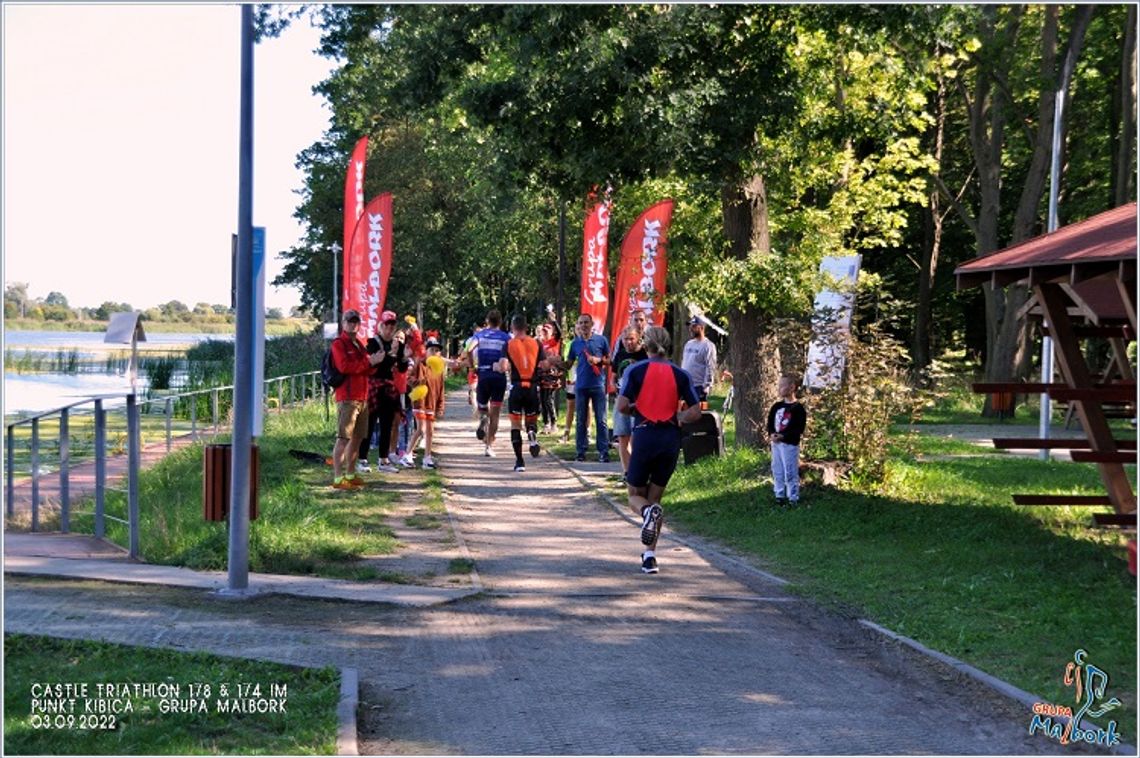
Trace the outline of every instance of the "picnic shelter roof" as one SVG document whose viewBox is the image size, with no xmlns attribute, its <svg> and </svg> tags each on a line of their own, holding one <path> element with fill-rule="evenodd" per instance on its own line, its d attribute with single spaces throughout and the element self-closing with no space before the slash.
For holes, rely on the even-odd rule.
<svg viewBox="0 0 1140 758">
<path fill-rule="evenodd" d="M 955 269 L 958 290 L 992 282 L 999 287 L 1029 279 L 1030 284 L 1046 281 L 1076 283 L 1106 275 L 1113 275 L 1125 281 L 1134 280 L 1137 255 L 1137 203 L 1130 203 L 1022 242 L 994 253 L 968 261 Z"/>
</svg>

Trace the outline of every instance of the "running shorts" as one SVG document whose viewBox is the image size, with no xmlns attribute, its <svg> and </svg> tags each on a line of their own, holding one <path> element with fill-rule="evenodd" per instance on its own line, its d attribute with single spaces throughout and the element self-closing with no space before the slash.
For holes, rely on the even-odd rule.
<svg viewBox="0 0 1140 758">
<path fill-rule="evenodd" d="M 631 486 L 639 488 L 652 484 L 662 487 L 666 486 L 676 467 L 681 447 L 681 429 L 673 424 L 664 424 L 656 425 L 643 423 L 634 427 L 631 442 L 631 455 L 627 471 L 627 483 Z"/>
<path fill-rule="evenodd" d="M 476 394 L 477 405 L 481 408 L 487 407 L 488 403 L 502 404 L 505 395 L 507 380 L 505 374 L 495 372 L 491 373 L 479 373 Z"/>
<path fill-rule="evenodd" d="M 540 401 L 537 389 L 533 386 L 524 388 L 520 385 L 514 385 L 511 389 L 508 399 L 508 413 L 512 416 L 537 416 L 540 412 Z"/>
</svg>

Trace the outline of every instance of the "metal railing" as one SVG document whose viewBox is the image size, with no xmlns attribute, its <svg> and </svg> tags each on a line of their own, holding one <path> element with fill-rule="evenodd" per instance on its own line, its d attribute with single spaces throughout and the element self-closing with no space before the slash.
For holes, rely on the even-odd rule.
<svg viewBox="0 0 1140 758">
<path fill-rule="evenodd" d="M 229 426 L 233 403 L 233 384 L 142 398 L 132 394 L 98 396 L 5 423 L 6 514 L 14 518 L 17 483 L 30 487 L 30 531 L 40 531 L 42 496 L 55 465 L 58 469 L 59 531 L 69 534 L 74 516 L 92 516 L 92 535 L 105 540 L 107 520 L 126 526 L 128 554 L 133 558 L 139 558 L 139 473 L 145 448 L 172 451 L 176 435 L 194 443 L 206 436 L 215 438 Z M 303 400 L 329 397 L 317 371 L 264 379 L 263 408 L 278 411 Z M 83 463 L 91 463 L 93 491 L 84 492 L 83 498 L 92 498 L 93 511 L 72 511 L 71 471 Z M 112 487 L 107 485 L 107 461 L 126 455 L 125 486 Z M 125 496 L 125 518 L 107 512 L 107 492 L 122 492 Z M 200 424 L 200 418 L 209 420 L 209 425 Z"/>
</svg>

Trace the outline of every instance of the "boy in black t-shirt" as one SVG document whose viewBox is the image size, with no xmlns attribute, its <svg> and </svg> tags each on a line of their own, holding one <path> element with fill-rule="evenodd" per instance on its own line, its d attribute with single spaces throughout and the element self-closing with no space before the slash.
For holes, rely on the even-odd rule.
<svg viewBox="0 0 1140 758">
<path fill-rule="evenodd" d="M 799 500 L 799 477 L 798 464 L 800 439 L 805 429 L 807 416 L 804 406 L 796 400 L 796 378 L 786 374 L 779 379 L 778 390 L 781 400 L 772 405 L 768 413 L 767 428 L 772 450 L 772 466 L 776 503 L 778 507 L 795 507 Z"/>
</svg>

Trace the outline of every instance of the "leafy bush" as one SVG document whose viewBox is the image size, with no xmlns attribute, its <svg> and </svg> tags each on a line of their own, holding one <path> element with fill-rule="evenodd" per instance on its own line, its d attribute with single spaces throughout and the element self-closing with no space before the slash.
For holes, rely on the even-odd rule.
<svg viewBox="0 0 1140 758">
<path fill-rule="evenodd" d="M 803 451 L 806 458 L 850 461 L 852 482 L 861 488 L 872 489 L 884 480 L 888 455 L 888 437 L 893 417 L 902 414 L 915 415 L 920 407 L 919 393 L 907 382 L 908 356 L 905 346 L 891 336 L 877 323 L 872 323 L 847 342 L 846 367 L 842 381 L 838 386 L 821 390 L 808 398 L 809 416 Z"/>
</svg>

